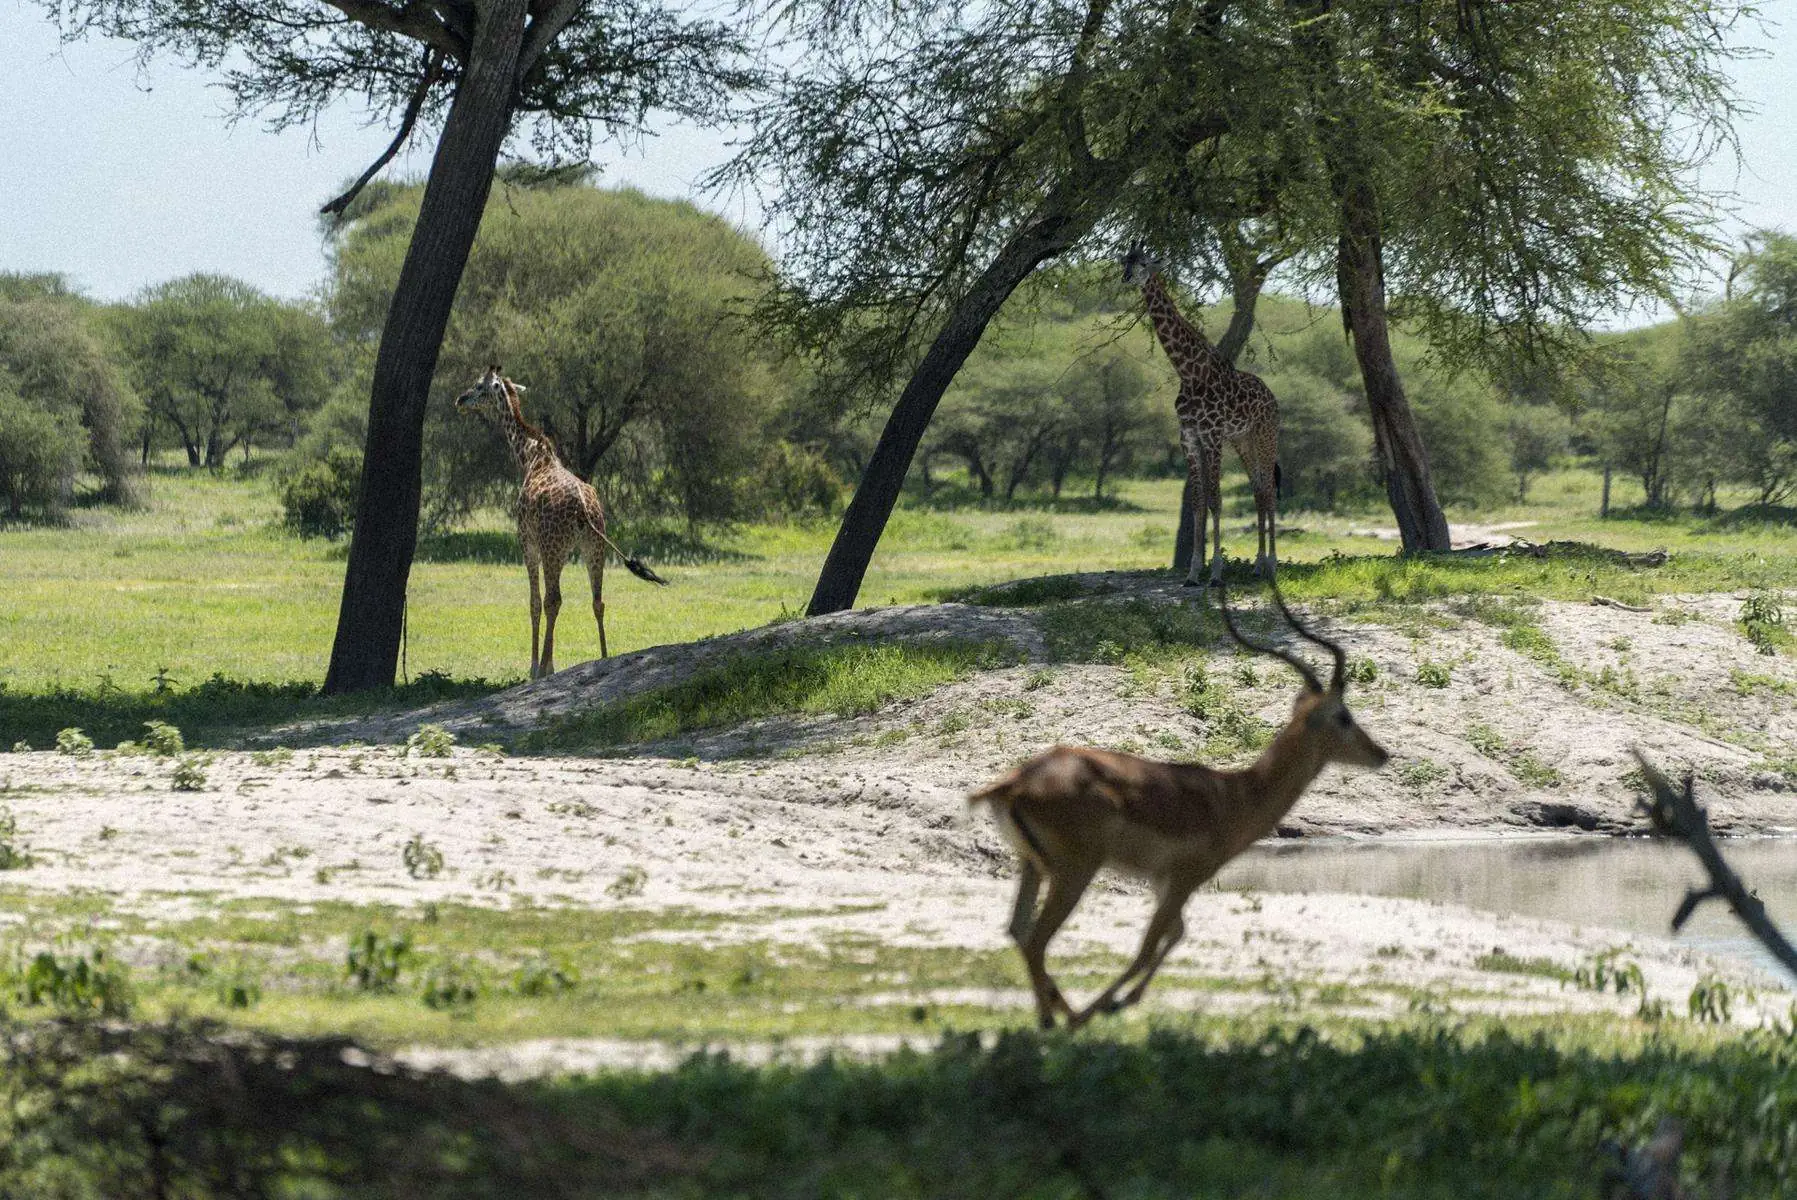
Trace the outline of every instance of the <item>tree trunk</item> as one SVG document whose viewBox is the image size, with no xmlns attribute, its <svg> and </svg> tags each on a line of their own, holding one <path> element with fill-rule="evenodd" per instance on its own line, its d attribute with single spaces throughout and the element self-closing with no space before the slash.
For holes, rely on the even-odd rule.
<svg viewBox="0 0 1797 1200">
<path fill-rule="evenodd" d="M 1602 492 L 1600 511 L 1600 518 L 1609 518 L 1612 475 L 1613 469 L 1611 465 L 1606 463 L 1603 469 Z"/>
<path fill-rule="evenodd" d="M 1425 450 L 1392 356 L 1385 303 L 1378 201 L 1370 184 L 1358 179 L 1346 187 L 1342 202 L 1342 230 L 1338 247 L 1338 289 L 1344 317 L 1360 367 L 1382 473 L 1405 553 L 1450 550 L 1449 527 L 1433 487 Z"/>
<path fill-rule="evenodd" d="M 391 686 L 398 660 L 409 572 L 415 550 L 420 502 L 422 434 L 426 401 L 456 290 L 481 221 L 498 154 L 510 127 L 527 0 L 492 0 L 480 7 L 465 73 L 457 88 L 431 167 L 417 221 L 383 329 L 374 372 L 362 476 L 337 629 L 324 689 L 330 695 Z"/>
<path fill-rule="evenodd" d="M 824 565 L 806 614 L 817 615 L 852 608 L 873 554 L 898 497 L 903 479 L 941 398 L 988 325 L 1014 290 L 1039 264 L 1067 250 L 1090 229 L 1128 175 L 1114 169 L 1097 182 L 1085 178 L 1064 184 L 1045 200 L 1036 219 L 1015 234 L 955 306 L 900 395 L 864 471 Z"/>
</svg>

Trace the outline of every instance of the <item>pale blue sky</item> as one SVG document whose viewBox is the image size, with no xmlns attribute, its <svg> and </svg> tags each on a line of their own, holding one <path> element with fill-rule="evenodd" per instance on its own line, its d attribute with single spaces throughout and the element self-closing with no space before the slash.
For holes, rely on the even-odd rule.
<svg viewBox="0 0 1797 1200">
<path fill-rule="evenodd" d="M 225 98 L 205 73 L 162 60 L 140 73 L 129 44 L 91 40 L 63 48 L 39 5 L 0 0 L 0 58 L 6 78 L 0 103 L 0 270 L 59 270 L 99 299 L 120 299 L 149 284 L 198 270 L 232 274 L 275 294 L 297 298 L 315 291 L 325 269 L 314 214 L 319 206 L 377 155 L 391 135 L 383 128 L 368 128 L 349 105 L 332 110 L 314 127 L 270 134 L 252 119 L 231 126 L 225 119 Z M 1768 57 L 1740 65 L 1739 91 L 1755 112 L 1740 124 L 1742 158 L 1713 164 L 1708 182 L 1738 193 L 1736 228 L 1797 225 L 1797 0 L 1775 0 L 1764 10 L 1779 25 L 1751 40 L 1769 50 Z M 689 197 L 716 209 L 718 202 L 693 195 L 692 182 L 727 153 L 723 134 L 670 128 L 637 148 L 603 151 L 604 179 L 661 195 Z M 739 200 L 725 214 L 744 226 L 755 227 L 760 214 Z M 428 160 L 421 151 L 395 165 L 421 172 Z"/>
</svg>

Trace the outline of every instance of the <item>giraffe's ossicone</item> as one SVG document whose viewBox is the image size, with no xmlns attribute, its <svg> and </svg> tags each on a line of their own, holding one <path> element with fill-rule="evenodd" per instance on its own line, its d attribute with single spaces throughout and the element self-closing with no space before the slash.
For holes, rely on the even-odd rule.
<svg viewBox="0 0 1797 1200">
<path fill-rule="evenodd" d="M 1124 282 L 1142 289 L 1153 327 L 1177 374 L 1180 385 L 1174 408 L 1198 506 L 1194 527 L 1194 551 L 1186 585 L 1197 586 L 1203 582 L 1207 521 L 1215 534 L 1209 584 L 1220 585 L 1223 574 L 1220 479 L 1222 446 L 1234 445 L 1249 474 L 1256 505 L 1258 538 L 1257 569 L 1270 580 L 1276 571 L 1277 459 L 1279 416 L 1275 396 L 1259 376 L 1236 369 L 1178 309 L 1156 264 L 1140 242 L 1135 242 L 1122 260 Z"/>
<path fill-rule="evenodd" d="M 594 488 L 563 465 L 550 438 L 524 418 L 518 395 L 526 389 L 503 376 L 496 364 L 455 401 L 457 409 L 491 416 L 504 435 L 523 475 L 516 506 L 517 527 L 530 585 L 531 645 L 530 678 L 535 679 L 554 673 L 554 632 L 562 601 L 560 576 L 571 552 L 578 547 L 588 571 L 602 658 L 608 655 L 604 619 L 603 572 L 608 549 L 636 576 L 663 586 L 666 582 L 636 559 L 625 555 L 605 533 L 605 511 Z"/>
</svg>

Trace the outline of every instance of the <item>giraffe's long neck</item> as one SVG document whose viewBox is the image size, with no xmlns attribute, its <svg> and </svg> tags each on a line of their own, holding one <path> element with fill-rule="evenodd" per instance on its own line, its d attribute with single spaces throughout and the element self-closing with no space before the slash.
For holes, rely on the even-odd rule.
<svg viewBox="0 0 1797 1200">
<path fill-rule="evenodd" d="M 1201 375 L 1218 369 L 1225 365 L 1205 337 L 1179 310 L 1172 296 L 1158 273 L 1151 273 L 1142 286 L 1150 317 L 1160 341 L 1183 381 L 1193 374 Z"/>
<path fill-rule="evenodd" d="M 544 467 L 557 461 L 556 455 L 546 436 L 524 419 L 516 391 L 508 386 L 505 390 L 504 402 L 498 406 L 498 421 L 525 479 Z"/>
</svg>

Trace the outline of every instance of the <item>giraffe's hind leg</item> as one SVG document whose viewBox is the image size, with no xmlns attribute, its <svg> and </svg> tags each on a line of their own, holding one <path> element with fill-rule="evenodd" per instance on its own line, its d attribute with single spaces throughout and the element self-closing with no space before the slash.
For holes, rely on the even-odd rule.
<svg viewBox="0 0 1797 1200">
<path fill-rule="evenodd" d="M 529 607 L 531 623 L 530 678 L 534 680 L 539 677 L 539 640 L 542 611 L 542 600 L 539 583 L 540 557 L 533 542 L 524 539 L 524 555 L 529 587 Z"/>
</svg>

